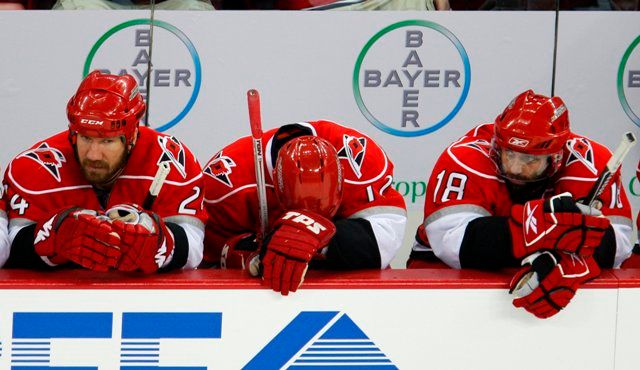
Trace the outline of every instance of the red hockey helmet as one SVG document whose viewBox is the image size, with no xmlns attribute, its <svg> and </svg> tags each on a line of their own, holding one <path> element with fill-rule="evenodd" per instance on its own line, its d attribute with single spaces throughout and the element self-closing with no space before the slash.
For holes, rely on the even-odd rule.
<svg viewBox="0 0 640 370">
<path fill-rule="evenodd" d="M 145 103 L 138 90 L 138 86 L 134 78 L 130 75 L 126 74 L 122 76 L 104 74 L 96 70 L 87 75 L 67 104 L 67 115 L 69 122 L 70 138 L 75 139 L 76 134 L 98 137 L 111 137 L 124 136 L 128 146 L 133 145 L 135 132 L 140 119 L 145 112 Z"/>
<path fill-rule="evenodd" d="M 547 177 L 553 175 L 559 168 L 561 164 L 563 147 L 569 137 L 570 131 L 568 113 L 566 106 L 560 97 L 548 97 L 536 94 L 530 89 L 517 96 L 495 120 L 493 145 L 494 151 L 498 153 L 502 150 L 507 150 L 511 152 L 524 153 L 532 157 L 548 156 L 550 163 L 540 177 Z"/>
<path fill-rule="evenodd" d="M 327 140 L 314 136 L 301 136 L 288 142 L 280 149 L 274 170 L 274 178 L 276 194 L 281 206 L 285 209 L 305 209 L 316 212 L 328 218 L 333 217 L 341 204 L 343 183 L 342 170 L 335 148 Z"/>
</svg>

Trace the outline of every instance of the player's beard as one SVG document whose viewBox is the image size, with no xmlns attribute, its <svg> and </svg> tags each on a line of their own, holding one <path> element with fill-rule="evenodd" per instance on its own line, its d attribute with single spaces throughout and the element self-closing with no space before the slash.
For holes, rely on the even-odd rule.
<svg viewBox="0 0 640 370">
<path fill-rule="evenodd" d="M 103 186 L 108 185 L 113 182 L 113 181 L 125 165 L 126 159 L 126 154 L 124 153 L 113 166 L 110 166 L 108 162 L 100 160 L 95 161 L 87 159 L 82 160 L 81 167 L 85 179 L 91 184 L 97 186 Z"/>
</svg>

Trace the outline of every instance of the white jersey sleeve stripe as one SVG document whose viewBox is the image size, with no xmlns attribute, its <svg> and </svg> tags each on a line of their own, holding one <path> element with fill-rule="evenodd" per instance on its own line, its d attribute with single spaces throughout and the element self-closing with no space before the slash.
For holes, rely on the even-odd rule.
<svg viewBox="0 0 640 370">
<path fill-rule="evenodd" d="M 459 212 L 453 213 L 440 217 L 425 225 L 426 233 L 430 244 L 436 256 L 452 268 L 461 269 L 460 257 L 459 255 L 461 246 L 465 233 L 468 224 L 475 219 L 486 216 L 485 212 L 480 213 L 478 212 Z"/>
</svg>

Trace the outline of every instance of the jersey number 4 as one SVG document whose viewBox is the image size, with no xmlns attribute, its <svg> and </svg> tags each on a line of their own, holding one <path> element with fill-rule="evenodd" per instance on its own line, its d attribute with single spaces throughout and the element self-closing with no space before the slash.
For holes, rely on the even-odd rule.
<svg viewBox="0 0 640 370">
<path fill-rule="evenodd" d="M 434 192 L 434 198 L 433 200 L 435 203 L 440 202 L 446 202 L 452 199 L 452 195 L 455 195 L 455 199 L 459 200 L 463 199 L 464 195 L 464 188 L 468 177 L 464 174 L 455 172 L 452 172 L 447 176 L 446 185 L 443 190 L 440 199 L 437 198 L 439 194 L 446 174 L 446 170 L 442 170 L 437 176 L 437 183 L 436 188 Z"/>
<path fill-rule="evenodd" d="M 19 215 L 24 215 L 26 211 L 29 206 L 28 202 L 17 194 L 14 194 L 11 199 L 10 202 L 10 206 L 12 209 L 17 211 Z"/>
</svg>

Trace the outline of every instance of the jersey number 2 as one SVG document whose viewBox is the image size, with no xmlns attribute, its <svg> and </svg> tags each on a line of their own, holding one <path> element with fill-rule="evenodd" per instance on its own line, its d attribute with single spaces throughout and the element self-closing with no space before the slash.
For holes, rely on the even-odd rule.
<svg viewBox="0 0 640 370">
<path fill-rule="evenodd" d="M 184 214 L 195 215 L 196 213 L 196 209 L 190 208 L 189 209 L 188 205 L 199 197 L 201 191 L 199 187 L 195 186 L 192 190 L 194 191 L 194 194 L 188 197 L 181 202 L 178 212 Z"/>
</svg>

